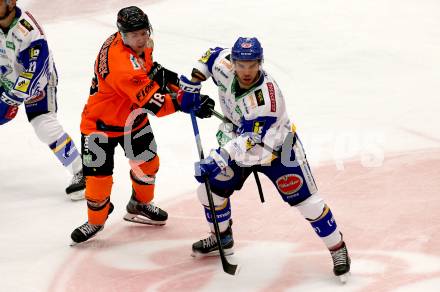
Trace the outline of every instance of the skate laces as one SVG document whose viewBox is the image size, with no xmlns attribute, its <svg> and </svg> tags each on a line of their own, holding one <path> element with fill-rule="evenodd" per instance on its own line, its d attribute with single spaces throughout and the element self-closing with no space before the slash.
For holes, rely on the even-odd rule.
<svg viewBox="0 0 440 292">
<path fill-rule="evenodd" d="M 81 171 L 77 172 L 77 173 L 73 175 L 72 179 L 71 184 L 76 184 L 82 181 L 83 179 L 83 175 L 82 171 Z"/>
<path fill-rule="evenodd" d="M 217 243 L 216 236 L 213 234 L 207 238 L 203 239 L 202 242 L 204 248 L 209 248 L 214 246 L 218 244 Z"/>
<path fill-rule="evenodd" d="M 156 213 L 154 214 L 159 215 L 159 209 L 160 211 L 159 207 L 157 207 L 150 202 L 150 203 L 147 204 L 143 204 L 147 210 L 148 211 L 151 213 Z"/>
<path fill-rule="evenodd" d="M 95 232 L 101 228 L 101 225 L 92 225 L 87 222 L 85 224 L 81 225 L 78 229 L 85 235 L 90 234 Z"/>
<path fill-rule="evenodd" d="M 330 252 L 332 257 L 334 266 L 345 265 L 348 263 L 348 255 L 347 250 L 345 245 L 339 249 L 335 251 L 332 251 Z"/>
</svg>

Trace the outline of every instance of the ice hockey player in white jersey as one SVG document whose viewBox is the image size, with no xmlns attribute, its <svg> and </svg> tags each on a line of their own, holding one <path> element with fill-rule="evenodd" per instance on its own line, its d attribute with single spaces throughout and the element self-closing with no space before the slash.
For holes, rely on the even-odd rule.
<svg viewBox="0 0 440 292">
<path fill-rule="evenodd" d="M 208 50 L 199 60 L 192 72 L 190 80 L 183 75 L 180 80 L 181 88 L 189 94 L 200 91 L 201 83 L 211 77 L 218 88 L 219 100 L 223 114 L 230 120 L 232 124 L 221 124 L 217 136 L 220 147 L 211 151 L 209 156 L 196 164 L 196 179 L 202 183 L 208 178 L 212 188 L 216 217 L 219 224 L 221 242 L 226 255 L 232 254 L 234 242 L 232 233 L 231 206 L 229 198 L 236 190 L 240 190 L 248 176 L 254 171 L 265 174 L 273 183 L 284 201 L 291 206 L 295 206 L 310 224 L 329 250 L 334 264 L 334 274 L 345 281 L 350 269 L 350 260 L 345 243 L 330 209 L 319 195 L 302 146 L 294 127 L 287 116 L 284 98 L 275 80 L 262 68 L 263 60 L 263 49 L 257 38 L 245 38 L 239 37 L 232 49 L 216 48 Z M 194 243 L 192 247 L 194 256 L 218 255 L 218 246 L 210 213 L 208 199 L 204 185 L 200 185 L 197 191 L 199 199 L 204 207 L 207 220 L 211 228 L 211 236 Z"/>
<path fill-rule="evenodd" d="M 0 122 L 0 126 L 9 122 L 16 116 L 20 104 L 24 104 L 28 120 L 33 127 L 37 136 L 43 143 L 47 144 L 61 163 L 72 175 L 72 179 L 65 191 L 72 200 L 84 199 L 85 182 L 82 173 L 81 157 L 70 136 L 65 132 L 57 119 L 57 102 L 56 98 L 57 84 L 57 75 L 53 59 L 44 33 L 41 27 L 30 13 L 22 10 L 16 6 L 16 0 L 0 0 Z"/>
</svg>

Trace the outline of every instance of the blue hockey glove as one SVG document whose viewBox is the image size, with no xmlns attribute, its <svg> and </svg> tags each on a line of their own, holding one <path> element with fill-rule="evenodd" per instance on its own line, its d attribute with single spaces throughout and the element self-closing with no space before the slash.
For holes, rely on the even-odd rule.
<svg viewBox="0 0 440 292">
<path fill-rule="evenodd" d="M 4 124 L 8 122 L 13 119 L 16 115 L 17 114 L 19 105 L 25 100 L 12 94 L 5 92 L 4 91 L 1 95 L 0 100 L 0 125 Z"/>
<path fill-rule="evenodd" d="M 229 155 L 225 149 L 221 148 L 213 149 L 208 157 L 200 161 L 195 163 L 195 177 L 197 181 L 201 183 L 205 182 L 205 178 L 215 178 L 218 174 L 226 169 L 231 161 Z"/>
<path fill-rule="evenodd" d="M 182 111 L 186 113 L 190 113 L 192 111 L 197 112 L 199 109 L 201 101 L 200 100 L 200 96 L 201 82 L 192 82 L 186 77 L 182 75 L 179 83 L 180 89 L 177 95 L 177 99 L 180 105 Z"/>
</svg>

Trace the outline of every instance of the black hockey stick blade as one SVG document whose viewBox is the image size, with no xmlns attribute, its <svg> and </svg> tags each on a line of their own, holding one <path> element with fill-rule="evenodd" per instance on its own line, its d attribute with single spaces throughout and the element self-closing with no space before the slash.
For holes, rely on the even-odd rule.
<svg viewBox="0 0 440 292">
<path fill-rule="evenodd" d="M 231 275 L 237 275 L 239 271 L 239 266 L 234 264 L 229 263 L 226 259 L 227 258 L 221 257 L 223 269 L 224 271 L 225 272 Z"/>
</svg>

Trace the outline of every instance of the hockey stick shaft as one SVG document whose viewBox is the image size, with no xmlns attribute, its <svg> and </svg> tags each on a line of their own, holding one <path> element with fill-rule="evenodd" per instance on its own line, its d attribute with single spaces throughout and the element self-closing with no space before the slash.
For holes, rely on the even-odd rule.
<svg viewBox="0 0 440 292">
<path fill-rule="evenodd" d="M 215 208 L 209 181 L 207 177 L 204 177 L 205 182 L 204 182 L 209 203 L 209 207 L 214 227 L 215 234 L 218 245 L 221 260 L 223 269 L 227 274 L 235 275 L 238 270 L 237 269 L 238 265 L 230 264 L 227 260 L 221 243 L 220 232 L 215 212 Z M 202 146 L 197 121 L 194 112 L 191 112 L 191 118 L 194 134 L 196 141 L 199 156 L 200 160 L 204 159 L 203 147 Z"/>
</svg>

